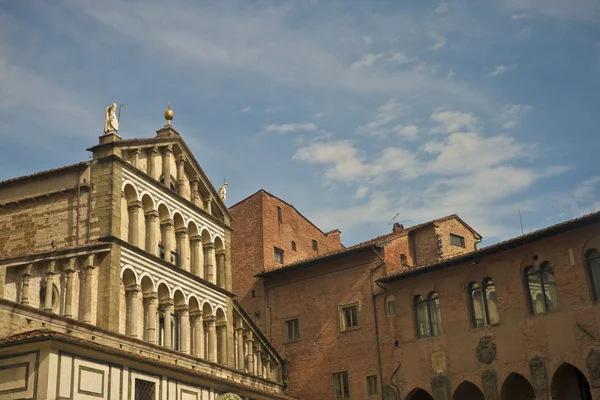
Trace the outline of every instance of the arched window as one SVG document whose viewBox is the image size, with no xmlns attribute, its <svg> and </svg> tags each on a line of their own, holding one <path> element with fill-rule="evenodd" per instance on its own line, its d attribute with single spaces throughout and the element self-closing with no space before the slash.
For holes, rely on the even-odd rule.
<svg viewBox="0 0 600 400">
<path fill-rule="evenodd" d="M 414 303 L 417 327 L 417 334 L 419 338 L 437 336 L 442 334 L 440 305 L 439 296 L 436 292 L 431 292 L 426 299 L 419 295 L 414 297 Z"/>
<path fill-rule="evenodd" d="M 408 265 L 407 258 L 405 254 L 401 254 L 400 257 L 400 261 L 402 266 L 406 266 Z"/>
<path fill-rule="evenodd" d="M 175 179 L 171 176 L 170 179 L 170 186 L 169 184 L 170 189 L 176 192 L 177 192 L 177 188 Z M 161 175 L 159 181 L 160 183 L 164 184 L 165 182 L 164 175 Z"/>
<path fill-rule="evenodd" d="M 157 342 L 159 345 L 164 346 L 164 340 L 165 326 L 164 313 L 160 310 L 158 319 L 159 323 L 158 335 Z"/>
<path fill-rule="evenodd" d="M 394 295 L 390 295 L 385 298 L 385 309 L 386 315 L 391 316 L 396 314 L 396 301 Z"/>
<path fill-rule="evenodd" d="M 594 300 L 599 301 L 600 299 L 600 252 L 596 249 L 589 249 L 585 254 L 585 258 L 589 272 L 593 290 L 594 296 Z"/>
<path fill-rule="evenodd" d="M 494 281 L 490 278 L 486 278 L 481 286 L 476 282 L 472 282 L 468 287 L 470 302 L 472 325 L 475 328 L 479 328 L 485 326 L 499 323 L 499 320 L 497 304 Z"/>
<path fill-rule="evenodd" d="M 527 267 L 524 272 L 528 295 L 531 306 L 531 313 L 538 314 L 553 311 L 558 308 L 558 301 L 552 264 L 546 260 L 537 267 Z"/>
</svg>

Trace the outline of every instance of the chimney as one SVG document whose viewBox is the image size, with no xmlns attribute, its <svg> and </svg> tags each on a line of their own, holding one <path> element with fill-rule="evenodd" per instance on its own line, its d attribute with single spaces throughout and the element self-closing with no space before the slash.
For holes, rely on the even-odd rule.
<svg viewBox="0 0 600 400">
<path fill-rule="evenodd" d="M 394 233 L 399 231 L 404 230 L 404 225 L 396 222 L 393 226 L 393 231 Z"/>
</svg>

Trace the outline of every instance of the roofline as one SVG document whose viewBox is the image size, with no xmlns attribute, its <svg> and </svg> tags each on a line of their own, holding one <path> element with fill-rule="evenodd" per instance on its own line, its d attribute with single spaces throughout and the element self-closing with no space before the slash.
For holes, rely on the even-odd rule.
<svg viewBox="0 0 600 400">
<path fill-rule="evenodd" d="M 478 259 L 487 256 L 495 254 L 557 234 L 562 233 L 600 221 L 600 212 L 595 212 L 581 217 L 554 225 L 492 245 L 483 248 L 466 254 L 404 272 L 384 277 L 377 280 L 377 282 L 384 283 L 388 283 L 420 275 L 442 269 L 458 265 L 462 263 Z"/>
<path fill-rule="evenodd" d="M 329 233 L 336 231 L 340 232 L 339 229 L 335 229 L 326 233 L 321 229 L 317 226 L 309 219 L 296 209 L 296 207 L 282 199 L 265 190 L 266 189 L 261 189 L 249 196 L 239 201 L 229 208 L 231 209 L 235 207 L 261 192 L 262 192 L 271 197 L 285 204 L 293 209 L 298 215 L 304 219 L 316 229 L 323 234 L 323 236 L 327 237 Z"/>
<path fill-rule="evenodd" d="M 267 271 L 254 275 L 256 277 L 265 278 L 308 267 L 319 263 L 333 260 L 369 250 L 374 247 L 379 247 L 378 243 L 370 243 L 370 242 L 363 245 L 349 248 L 343 251 L 335 252 L 331 254 L 297 263 L 287 267 L 283 266 L 280 268 Z"/>
<path fill-rule="evenodd" d="M 0 181 L 0 186 L 2 186 L 17 182 L 40 177 L 46 175 L 51 175 L 51 174 L 63 172 L 70 169 L 78 169 L 82 166 L 86 165 L 87 166 L 92 163 L 89 161 L 84 161 L 78 163 L 56 168 L 37 172 L 27 175 L 7 179 L 3 181 Z"/>
</svg>

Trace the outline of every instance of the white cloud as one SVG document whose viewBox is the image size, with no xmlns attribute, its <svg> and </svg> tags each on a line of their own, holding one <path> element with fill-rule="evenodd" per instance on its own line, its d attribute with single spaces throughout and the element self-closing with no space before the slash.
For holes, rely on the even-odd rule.
<svg viewBox="0 0 600 400">
<path fill-rule="evenodd" d="M 373 42 L 372 38 L 368 36 L 363 36 L 362 39 L 364 44 L 368 46 L 370 46 Z"/>
<path fill-rule="evenodd" d="M 252 109 L 252 107 L 248 105 L 249 106 L 246 106 L 239 111 L 242 113 L 249 113 Z"/>
<path fill-rule="evenodd" d="M 518 14 L 513 14 L 511 17 L 512 20 L 527 20 L 531 19 L 531 16 L 529 14 L 525 13 L 520 13 Z"/>
<path fill-rule="evenodd" d="M 363 199 L 369 192 L 369 188 L 366 186 L 360 186 L 356 189 L 354 197 L 358 199 Z"/>
<path fill-rule="evenodd" d="M 511 129 L 518 125 L 519 120 L 523 118 L 524 114 L 532 110 L 532 105 L 522 104 L 512 104 L 505 107 L 502 117 L 504 129 Z"/>
<path fill-rule="evenodd" d="M 417 138 L 418 132 L 419 132 L 419 128 L 415 125 L 408 125 L 406 126 L 398 125 L 393 128 L 393 132 L 398 134 L 407 138 L 413 139 Z"/>
<path fill-rule="evenodd" d="M 361 59 L 353 63 L 350 68 L 353 70 L 359 69 L 367 67 L 371 67 L 375 62 L 383 57 L 384 56 L 380 53 L 376 54 L 372 53 L 371 53 L 364 55 Z"/>
<path fill-rule="evenodd" d="M 442 14 L 447 12 L 448 10 L 448 4 L 446 3 L 441 3 L 440 5 L 435 8 L 433 12 L 437 14 Z"/>
<path fill-rule="evenodd" d="M 400 51 L 393 53 L 389 60 L 400 65 L 409 63 L 413 62 L 417 60 L 415 57 L 410 57 L 404 52 Z"/>
<path fill-rule="evenodd" d="M 492 77 L 496 77 L 503 74 L 508 71 L 516 68 L 516 65 L 511 65 L 507 66 L 503 65 L 497 65 L 499 66 L 495 66 L 493 70 L 487 74 L 488 76 Z"/>
<path fill-rule="evenodd" d="M 305 123 L 301 124 L 297 123 L 289 123 L 287 124 L 271 124 L 266 126 L 264 130 L 267 132 L 273 132 L 286 133 L 300 131 L 314 131 L 320 128 L 313 123 Z"/>
<path fill-rule="evenodd" d="M 572 0 L 568 1 L 560 0 L 502 0 L 499 2 L 511 10 L 522 12 L 526 11 L 529 14 L 540 14 L 544 16 L 557 19 L 585 21 L 595 23 L 600 20 L 600 3 L 596 0 Z"/>
<path fill-rule="evenodd" d="M 447 43 L 447 38 L 441 35 L 436 32 L 430 32 L 430 35 L 431 39 L 435 40 L 434 44 L 428 47 L 429 50 L 432 50 L 437 51 L 444 47 Z"/>
<path fill-rule="evenodd" d="M 471 113 L 455 111 L 439 111 L 431 114 L 430 118 L 438 124 L 431 131 L 434 133 L 451 133 L 459 131 L 462 129 L 473 130 L 478 119 Z"/>
<path fill-rule="evenodd" d="M 384 135 L 393 132 L 393 128 L 388 125 L 397 119 L 401 114 L 403 109 L 402 105 L 398 103 L 393 99 L 389 99 L 386 103 L 378 107 L 376 115 L 374 120 L 358 128 L 356 132 L 377 135 Z"/>
</svg>

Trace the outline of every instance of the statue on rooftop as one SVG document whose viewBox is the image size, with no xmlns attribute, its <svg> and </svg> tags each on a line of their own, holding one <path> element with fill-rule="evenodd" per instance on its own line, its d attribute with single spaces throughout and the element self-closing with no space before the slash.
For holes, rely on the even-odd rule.
<svg viewBox="0 0 600 400">
<path fill-rule="evenodd" d="M 117 107 L 116 103 L 113 103 L 107 107 L 105 111 L 105 118 L 104 133 L 106 134 L 113 133 L 117 133 L 119 126 L 117 115 L 116 116 Z"/>
<path fill-rule="evenodd" d="M 224 180 L 223 184 L 220 187 L 218 191 L 219 196 L 221 199 L 224 204 L 226 200 L 226 189 L 228 185 L 225 180 Z"/>
</svg>

